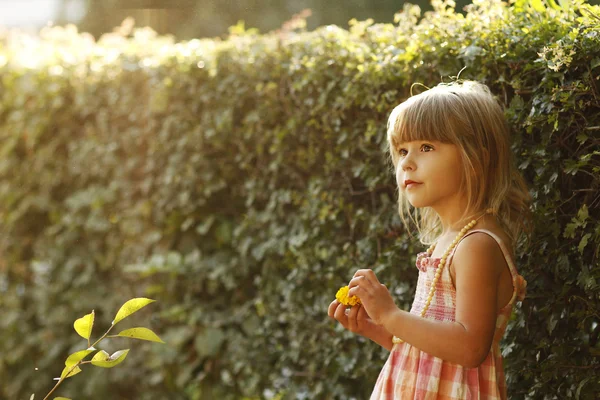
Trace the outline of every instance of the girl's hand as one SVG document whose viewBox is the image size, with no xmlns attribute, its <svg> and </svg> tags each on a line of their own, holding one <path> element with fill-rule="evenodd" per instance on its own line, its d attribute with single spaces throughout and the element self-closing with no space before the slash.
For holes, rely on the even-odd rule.
<svg viewBox="0 0 600 400">
<path fill-rule="evenodd" d="M 398 309 L 393 299 L 385 285 L 381 284 L 372 270 L 368 269 L 360 269 L 355 273 L 353 278 L 350 282 L 348 295 L 349 297 L 355 295 L 360 298 L 363 307 L 374 323 L 378 325 L 383 325 L 383 321 L 392 313 Z"/>
<path fill-rule="evenodd" d="M 334 300 L 329 306 L 328 311 L 328 315 L 339 322 L 344 328 L 352 332 L 369 338 L 375 325 L 370 318 L 364 307 L 359 304 L 351 307 L 350 311 L 346 315 L 346 306 L 341 303 L 337 300 Z"/>
</svg>

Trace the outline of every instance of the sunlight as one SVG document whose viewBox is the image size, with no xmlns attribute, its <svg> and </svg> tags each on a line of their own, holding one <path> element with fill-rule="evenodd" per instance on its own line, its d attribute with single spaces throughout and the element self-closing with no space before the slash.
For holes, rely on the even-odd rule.
<svg viewBox="0 0 600 400">
<path fill-rule="evenodd" d="M 6 0 L 0 2 L 0 26 L 8 27 L 31 28 L 40 28 L 56 18 L 59 12 L 61 4 L 60 0 Z M 64 16 L 69 22 L 76 23 L 85 15 L 85 5 L 83 0 L 69 0 L 65 2 L 65 11 Z"/>
</svg>

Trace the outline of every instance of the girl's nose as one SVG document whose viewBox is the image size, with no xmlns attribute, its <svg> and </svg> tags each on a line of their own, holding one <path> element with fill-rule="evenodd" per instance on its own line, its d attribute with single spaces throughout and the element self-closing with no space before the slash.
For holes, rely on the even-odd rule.
<svg viewBox="0 0 600 400">
<path fill-rule="evenodd" d="M 407 155 L 401 159 L 399 164 L 402 171 L 411 170 L 415 169 L 414 168 L 414 162 L 412 161 L 412 157 L 409 155 Z"/>
</svg>

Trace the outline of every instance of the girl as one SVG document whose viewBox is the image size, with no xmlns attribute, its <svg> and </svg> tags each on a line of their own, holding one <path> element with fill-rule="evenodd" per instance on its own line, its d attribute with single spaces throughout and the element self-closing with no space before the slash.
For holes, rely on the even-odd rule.
<svg viewBox="0 0 600 400">
<path fill-rule="evenodd" d="M 530 197 L 523 179 L 515 168 L 511 154 L 508 125 L 501 107 L 485 85 L 472 81 L 441 84 L 409 99 L 395 108 L 389 116 L 387 138 L 399 192 L 399 214 L 405 225 L 407 212 L 416 225 L 422 242 L 431 247 L 417 255 L 416 263 L 419 273 L 415 297 L 410 313 L 399 309 L 386 288 L 370 269 L 357 270 L 349 284 L 349 296 L 355 295 L 362 301 L 346 314 L 346 307 L 335 300 L 329 306 L 328 314 L 348 329 L 369 338 L 391 351 L 380 373 L 370 399 L 506 399 L 505 377 L 499 345 L 515 302 L 524 298 L 526 282 L 516 271 L 513 252 L 520 234 L 531 232 Z M 418 221 L 408 211 L 413 208 Z"/>
</svg>

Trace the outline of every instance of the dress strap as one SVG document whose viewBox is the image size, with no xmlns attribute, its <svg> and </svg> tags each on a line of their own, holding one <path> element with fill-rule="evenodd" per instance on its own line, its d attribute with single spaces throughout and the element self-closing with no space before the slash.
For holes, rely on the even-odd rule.
<svg viewBox="0 0 600 400">
<path fill-rule="evenodd" d="M 468 232 L 461 238 L 448 256 L 447 266 L 451 264 L 452 259 L 457 247 L 464 238 L 476 232 L 483 232 L 495 239 L 501 249 L 511 274 L 513 282 L 513 294 L 509 304 L 512 304 L 515 300 L 517 298 L 522 301 L 525 296 L 527 281 L 518 273 L 511 254 L 505 244 L 499 236 L 492 232 L 486 229 L 475 229 Z"/>
</svg>

